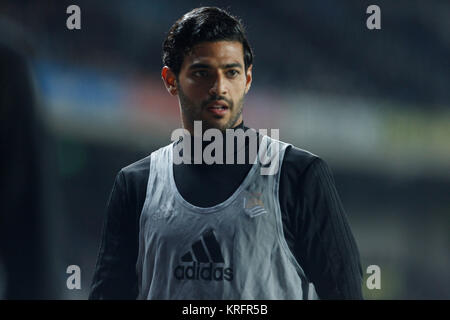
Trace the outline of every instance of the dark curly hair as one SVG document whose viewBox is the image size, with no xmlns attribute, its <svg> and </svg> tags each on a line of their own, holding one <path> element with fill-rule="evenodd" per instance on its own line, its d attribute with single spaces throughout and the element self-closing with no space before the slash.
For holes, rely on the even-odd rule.
<svg viewBox="0 0 450 320">
<path fill-rule="evenodd" d="M 246 37 L 244 28 L 242 24 L 238 19 L 222 9 L 215 7 L 201 7 L 193 10 L 185 14 L 173 24 L 169 31 L 167 36 L 163 43 L 162 59 L 165 66 L 167 66 L 178 76 L 185 56 L 196 44 L 207 41 L 211 42 L 218 41 L 237 41 L 243 44 L 245 71 L 253 62 L 253 52 Z"/>
</svg>

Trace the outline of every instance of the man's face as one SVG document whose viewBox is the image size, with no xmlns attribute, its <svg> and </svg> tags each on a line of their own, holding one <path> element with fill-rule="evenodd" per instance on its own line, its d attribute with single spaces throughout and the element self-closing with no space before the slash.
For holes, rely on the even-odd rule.
<svg viewBox="0 0 450 320">
<path fill-rule="evenodd" d="M 193 122 L 201 120 L 203 129 L 214 128 L 223 130 L 237 126 L 242 120 L 242 113 L 244 97 L 250 87 L 252 78 L 251 65 L 245 73 L 243 50 L 242 44 L 237 41 L 218 41 L 216 42 L 204 42 L 197 45 L 185 57 L 178 77 L 175 81 L 173 90 L 169 89 L 167 76 L 165 79 L 163 70 L 163 77 L 169 90 L 173 94 L 178 94 L 184 127 L 193 134 Z"/>
</svg>

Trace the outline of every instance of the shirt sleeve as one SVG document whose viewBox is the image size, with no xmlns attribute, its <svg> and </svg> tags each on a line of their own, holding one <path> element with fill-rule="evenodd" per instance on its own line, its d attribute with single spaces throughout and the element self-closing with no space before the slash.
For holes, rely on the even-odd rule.
<svg viewBox="0 0 450 320">
<path fill-rule="evenodd" d="M 135 241 L 136 239 L 135 220 L 129 207 L 125 178 L 122 169 L 116 177 L 107 205 L 106 214 L 103 226 L 100 246 L 89 298 L 91 300 L 118 299 L 136 299 L 137 295 L 137 288 L 136 261 L 137 253 Z"/>
<path fill-rule="evenodd" d="M 303 188 L 302 214 L 297 216 L 302 220 L 297 223 L 298 227 L 295 248 L 296 253 L 303 261 L 302 265 L 309 279 L 314 285 L 320 299 L 363 299 L 361 287 L 362 275 L 359 252 L 348 222 L 347 217 L 340 199 L 330 170 L 325 161 L 320 158 L 315 158 L 304 173 Z"/>
</svg>

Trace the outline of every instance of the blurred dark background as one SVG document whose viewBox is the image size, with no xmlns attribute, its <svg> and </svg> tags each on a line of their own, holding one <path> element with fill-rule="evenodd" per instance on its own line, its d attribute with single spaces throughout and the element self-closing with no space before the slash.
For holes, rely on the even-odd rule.
<svg viewBox="0 0 450 320">
<path fill-rule="evenodd" d="M 27 1 L 7 0 L 0 3 L 2 165 L 0 228 L 3 254 L 0 258 L 0 298 L 83 299 L 87 297 L 98 250 L 105 207 L 116 173 L 123 167 L 170 143 L 171 131 L 181 126 L 177 100 L 167 94 L 160 78 L 162 42 L 172 23 L 191 8 L 208 5 L 220 6 L 242 19 L 255 52 L 254 81 L 244 109 L 244 122 L 255 128 L 280 128 L 280 139 L 321 156 L 330 165 L 361 254 L 363 270 L 372 264 L 381 268 L 381 290 L 364 290 L 366 299 L 450 299 L 450 97 L 449 73 L 450 41 L 450 2 L 446 1 L 265 1 L 126 1 Z M 81 267 L 81 291 L 66 288 L 66 267 L 73 264 Z M 81 30 L 68 30 L 66 9 L 71 3 L 81 7 Z M 381 7 L 381 30 L 368 30 L 366 9 L 371 3 Z M 23 268 L 11 268 L 11 261 Z"/>
</svg>

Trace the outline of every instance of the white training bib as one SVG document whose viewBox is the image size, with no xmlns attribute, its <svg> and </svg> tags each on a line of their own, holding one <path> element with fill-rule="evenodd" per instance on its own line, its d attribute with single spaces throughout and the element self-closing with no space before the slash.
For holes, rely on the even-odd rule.
<svg viewBox="0 0 450 320">
<path fill-rule="evenodd" d="M 278 170 L 272 175 L 262 175 L 258 156 L 243 182 L 229 199 L 219 204 L 208 208 L 197 207 L 187 202 L 178 191 L 173 176 L 173 143 L 152 153 L 146 197 L 140 219 L 139 248 L 137 267 L 139 293 L 138 299 L 190 299 L 194 300 L 207 299 L 216 300 L 263 299 L 308 299 L 308 282 L 302 269 L 289 249 L 284 237 L 278 192 L 281 167 L 287 144 L 264 135 L 261 144 L 266 143 L 267 148 L 260 148 L 259 152 L 278 162 Z"/>
</svg>

